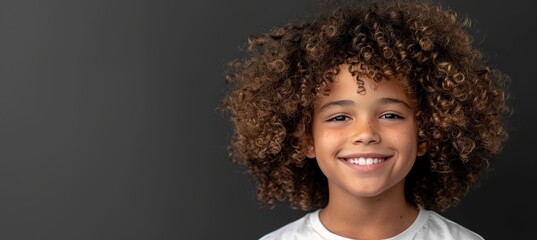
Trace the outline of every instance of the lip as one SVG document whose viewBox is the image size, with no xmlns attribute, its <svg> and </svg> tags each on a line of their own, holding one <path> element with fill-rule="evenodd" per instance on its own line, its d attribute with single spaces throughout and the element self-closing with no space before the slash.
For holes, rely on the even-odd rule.
<svg viewBox="0 0 537 240">
<path fill-rule="evenodd" d="M 380 170 L 384 168 L 391 159 L 392 159 L 393 155 L 388 154 L 376 153 L 361 153 L 357 154 L 353 154 L 345 155 L 338 156 L 338 159 L 342 161 L 347 167 L 356 172 L 363 174 L 368 173 L 372 173 Z M 368 165 L 361 165 L 352 163 L 347 160 L 352 159 L 358 159 L 361 158 L 384 159 L 377 163 L 372 164 Z"/>
<path fill-rule="evenodd" d="M 392 156 L 393 155 L 388 154 L 376 153 L 357 153 L 355 154 L 351 154 L 338 156 L 338 158 L 342 159 L 357 158 L 388 158 Z"/>
</svg>

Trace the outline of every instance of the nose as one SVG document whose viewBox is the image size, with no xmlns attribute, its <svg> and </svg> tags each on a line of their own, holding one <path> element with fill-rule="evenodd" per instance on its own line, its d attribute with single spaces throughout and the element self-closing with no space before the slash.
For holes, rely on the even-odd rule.
<svg viewBox="0 0 537 240">
<path fill-rule="evenodd" d="M 352 138 L 354 138 L 352 140 L 354 144 L 363 144 L 367 145 L 368 144 L 379 143 L 381 139 L 376 126 L 373 121 L 369 120 L 364 120 L 360 121 L 356 121 Z"/>
</svg>

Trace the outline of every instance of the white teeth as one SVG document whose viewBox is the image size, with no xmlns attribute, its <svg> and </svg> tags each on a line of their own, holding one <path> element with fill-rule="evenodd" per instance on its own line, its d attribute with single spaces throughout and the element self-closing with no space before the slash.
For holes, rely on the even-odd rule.
<svg viewBox="0 0 537 240">
<path fill-rule="evenodd" d="M 359 157 L 361 158 L 351 158 L 347 159 L 348 162 L 353 164 L 360 165 L 371 165 L 379 163 L 384 161 L 386 159 L 384 158 L 365 158 Z"/>
</svg>

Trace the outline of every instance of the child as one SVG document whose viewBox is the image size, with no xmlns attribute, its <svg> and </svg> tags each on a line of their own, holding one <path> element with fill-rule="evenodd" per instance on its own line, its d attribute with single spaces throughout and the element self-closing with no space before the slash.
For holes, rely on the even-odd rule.
<svg viewBox="0 0 537 240">
<path fill-rule="evenodd" d="M 234 133 L 230 148 L 230 156 L 235 162 L 245 165 L 257 183 L 259 201 L 272 206 L 278 201 L 288 201 L 291 207 L 309 211 L 305 216 L 266 235 L 262 239 L 483 239 L 480 235 L 438 214 L 454 205 L 477 184 L 479 178 L 489 167 L 489 160 L 498 154 L 507 135 L 502 121 L 508 109 L 505 100 L 504 78 L 486 64 L 481 53 L 471 46 L 471 37 L 465 32 L 468 22 L 457 18 L 455 12 L 426 1 L 388 1 L 361 6 L 343 5 L 301 23 L 289 24 L 248 39 L 246 50 L 248 57 L 231 61 L 227 80 L 233 87 L 223 100 L 222 107 L 232 118 Z"/>
</svg>

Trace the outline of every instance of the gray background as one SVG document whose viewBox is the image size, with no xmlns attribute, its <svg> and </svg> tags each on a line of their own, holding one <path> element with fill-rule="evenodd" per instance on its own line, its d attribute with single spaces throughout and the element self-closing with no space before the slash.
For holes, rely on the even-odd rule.
<svg viewBox="0 0 537 240">
<path fill-rule="evenodd" d="M 273 210 L 260 209 L 255 200 L 254 185 L 240 167 L 227 160 L 226 146 L 230 133 L 228 120 L 216 108 L 225 88 L 223 74 L 226 62 L 241 55 L 240 48 L 250 34 L 261 33 L 297 17 L 316 6 L 315 1 L 251 1 L 243 0 L 221 1 L 101 0 L 91 1 L 55 0 L 43 1 L 0 1 L 0 239 L 253 239 L 305 214 L 280 205 Z M 537 16 L 532 1 L 449 1 L 444 4 L 472 18 L 476 44 L 485 50 L 492 64 L 512 77 L 510 101 L 515 110 L 511 122 L 511 137 L 500 158 L 492 163 L 496 170 L 481 186 L 445 215 L 489 239 L 520 239 L 531 235 L 537 215 L 534 172 L 537 165 L 535 154 L 536 116 L 535 69 Z"/>
</svg>

